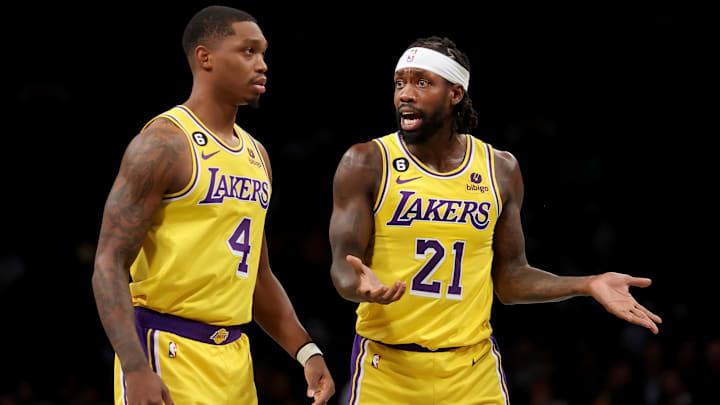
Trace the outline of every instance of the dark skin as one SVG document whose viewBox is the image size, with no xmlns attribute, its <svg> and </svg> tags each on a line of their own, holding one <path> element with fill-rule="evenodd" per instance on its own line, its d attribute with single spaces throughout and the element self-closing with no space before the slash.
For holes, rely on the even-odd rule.
<svg viewBox="0 0 720 405">
<path fill-rule="evenodd" d="M 493 244 L 494 254 L 492 272 L 495 294 L 503 304 L 517 304 L 561 301 L 576 296 L 592 296 L 609 312 L 629 322 L 647 328 L 657 335 L 661 319 L 638 303 L 629 292 L 629 287 L 648 287 L 652 280 L 612 272 L 586 277 L 568 277 L 555 275 L 529 265 L 525 253 L 525 242 L 520 219 L 524 189 L 522 177 L 518 163 L 511 153 L 494 150 L 496 176 L 503 203 L 503 210 L 496 224 Z M 389 286 L 382 283 L 372 269 L 366 265 L 374 230 L 373 205 L 381 185 L 382 164 L 380 151 L 372 141 L 352 146 L 344 155 L 336 171 L 333 186 L 334 203 L 330 226 L 330 239 L 333 259 L 331 277 L 338 292 L 343 298 L 355 302 L 372 302 L 389 305 L 401 298 L 406 289 L 406 283 L 400 280 Z M 459 167 L 465 152 L 465 137 L 454 132 L 452 109 L 461 101 L 464 90 L 460 85 L 450 83 L 436 74 L 421 69 L 411 68 L 396 72 L 394 102 L 397 113 L 422 112 L 424 121 L 429 114 L 438 112 L 444 121 L 437 131 L 428 136 L 418 131 L 407 131 L 403 135 L 411 153 L 432 169 L 439 172 L 447 172 Z"/>
<path fill-rule="evenodd" d="M 126 380 L 128 403 L 132 405 L 173 404 L 166 386 L 150 367 L 135 330 L 134 312 L 128 284 L 130 266 L 138 254 L 154 215 L 162 202 L 163 195 L 181 190 L 190 181 L 192 170 L 190 146 L 183 132 L 170 121 L 161 118 L 155 121 L 131 141 L 123 157 L 119 172 L 106 202 L 98 245 L 92 284 L 101 321 L 120 362 Z M 239 145 L 239 140 L 232 131 L 238 106 L 256 102 L 264 90 L 266 66 L 263 58 L 267 43 L 258 26 L 251 22 L 233 23 L 235 34 L 212 43 L 198 46 L 189 57 L 194 79 L 191 96 L 185 103 L 212 131 L 230 145 Z M 266 240 L 264 235 L 253 302 L 254 320 L 292 356 L 311 339 L 298 320 L 289 298 L 270 268 Z M 314 399 L 314 404 L 326 404 L 334 392 L 334 383 L 322 356 L 314 356 L 307 361 L 304 371 L 308 386 L 307 394 Z M 258 141 L 258 147 L 266 162 L 271 183 L 272 177 L 269 158 L 265 149 Z"/>
</svg>

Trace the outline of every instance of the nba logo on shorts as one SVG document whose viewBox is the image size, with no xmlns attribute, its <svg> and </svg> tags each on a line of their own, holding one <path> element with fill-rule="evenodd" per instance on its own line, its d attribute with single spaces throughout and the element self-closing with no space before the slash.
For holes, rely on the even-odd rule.
<svg viewBox="0 0 720 405">
<path fill-rule="evenodd" d="M 169 357 L 172 358 L 176 358 L 177 354 L 177 348 L 176 344 L 172 341 L 170 341 L 169 344 Z"/>
<path fill-rule="evenodd" d="M 379 363 L 381 358 L 381 356 L 375 353 L 372 359 L 372 366 L 377 369 L 379 367 Z"/>
</svg>

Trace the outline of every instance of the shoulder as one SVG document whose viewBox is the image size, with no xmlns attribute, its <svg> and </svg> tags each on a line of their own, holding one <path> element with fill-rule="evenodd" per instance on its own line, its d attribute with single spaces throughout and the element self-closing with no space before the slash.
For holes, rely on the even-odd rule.
<svg viewBox="0 0 720 405">
<path fill-rule="evenodd" d="M 132 139 L 127 148 L 124 156 L 124 160 L 151 159 L 164 159 L 170 161 L 174 161 L 177 157 L 182 155 L 187 147 L 188 142 L 183 131 L 171 121 L 167 118 L 159 117 L 152 122 Z M 149 160 L 147 163 L 152 164 Z"/>
<path fill-rule="evenodd" d="M 499 150 L 493 148 L 496 176 L 501 195 L 503 201 L 507 202 L 513 199 L 513 197 L 518 196 L 522 198 L 523 186 L 522 176 L 517 158 L 511 152 Z"/>
<path fill-rule="evenodd" d="M 494 157 L 495 161 L 495 166 L 498 174 L 503 173 L 511 173 L 519 170 L 519 163 L 517 159 L 511 152 L 499 150 L 493 148 Z"/>
<path fill-rule="evenodd" d="M 344 154 L 340 162 L 339 168 L 362 170 L 382 170 L 382 156 L 379 147 L 376 142 L 372 141 L 352 145 Z"/>
<path fill-rule="evenodd" d="M 161 151 L 170 152 L 179 148 L 184 148 L 187 142 L 185 134 L 177 125 L 167 118 L 159 117 L 153 121 L 145 128 L 132 140 L 128 149 L 135 147 L 155 147 L 160 149 Z"/>
<path fill-rule="evenodd" d="M 336 199 L 354 195 L 366 195 L 368 199 L 372 201 L 377 194 L 382 178 L 383 166 L 381 153 L 379 147 L 375 141 L 353 144 L 343 155 L 336 171 L 333 183 L 333 188 Z"/>
</svg>

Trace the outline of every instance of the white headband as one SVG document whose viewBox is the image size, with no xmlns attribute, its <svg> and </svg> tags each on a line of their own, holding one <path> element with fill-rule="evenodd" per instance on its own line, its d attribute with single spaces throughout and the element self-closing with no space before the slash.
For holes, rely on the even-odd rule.
<svg viewBox="0 0 720 405">
<path fill-rule="evenodd" d="M 420 68 L 437 74 L 454 84 L 461 84 L 467 92 L 468 91 L 470 75 L 467 69 L 466 69 L 457 62 L 449 57 L 439 52 L 427 48 L 419 47 L 415 47 L 406 50 L 400 59 L 396 67 L 395 71 L 407 68 Z"/>
</svg>

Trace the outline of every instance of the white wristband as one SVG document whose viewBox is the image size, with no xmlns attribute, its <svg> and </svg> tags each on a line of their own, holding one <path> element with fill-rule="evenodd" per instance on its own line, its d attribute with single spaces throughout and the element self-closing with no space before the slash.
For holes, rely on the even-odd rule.
<svg viewBox="0 0 720 405">
<path fill-rule="evenodd" d="M 309 342 L 300 348 L 296 356 L 297 361 L 304 367 L 305 367 L 307 361 L 313 356 L 318 354 L 321 355 L 323 354 L 317 345 L 313 342 Z"/>
</svg>

